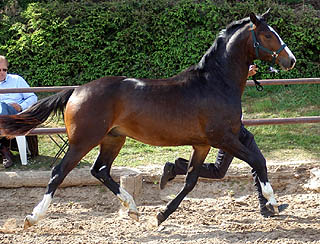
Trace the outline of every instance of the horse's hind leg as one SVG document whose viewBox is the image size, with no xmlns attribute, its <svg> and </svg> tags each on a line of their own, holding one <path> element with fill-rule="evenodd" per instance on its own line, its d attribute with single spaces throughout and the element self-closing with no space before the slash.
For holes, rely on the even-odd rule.
<svg viewBox="0 0 320 244">
<path fill-rule="evenodd" d="M 125 136 L 117 136 L 108 134 L 100 145 L 100 151 L 99 155 L 91 169 L 91 173 L 117 196 L 121 202 L 124 207 L 128 208 L 128 214 L 132 219 L 138 220 L 138 213 L 137 208 L 132 196 L 122 188 L 121 189 L 120 185 L 113 180 L 110 174 L 111 167 L 114 160 L 118 154 L 124 143 L 126 138 Z"/>
<path fill-rule="evenodd" d="M 50 181 L 49 181 L 47 189 L 42 201 L 34 208 L 32 214 L 26 216 L 24 223 L 24 228 L 27 228 L 35 224 L 44 217 L 51 202 L 54 194 L 59 185 L 63 182 L 64 179 L 67 175 L 78 163 L 81 159 L 91 148 L 85 147 L 79 148 L 78 146 L 70 144 L 67 152 L 59 164 L 53 168 Z"/>
<path fill-rule="evenodd" d="M 177 209 L 181 202 L 188 193 L 193 189 L 197 182 L 199 175 L 200 168 L 204 161 L 207 155 L 210 150 L 210 146 L 194 146 L 189 165 L 188 173 L 187 174 L 184 187 L 174 199 L 168 203 L 166 209 L 162 212 L 160 212 L 157 216 L 157 224 L 160 225 L 163 221 L 167 219 L 171 213 L 172 213 Z"/>
</svg>

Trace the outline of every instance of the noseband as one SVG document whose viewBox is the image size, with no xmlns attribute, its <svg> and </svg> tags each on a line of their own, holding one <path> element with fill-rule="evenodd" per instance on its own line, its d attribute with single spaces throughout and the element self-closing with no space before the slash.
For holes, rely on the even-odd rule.
<svg viewBox="0 0 320 244">
<path fill-rule="evenodd" d="M 260 49 L 272 55 L 272 59 L 271 63 L 272 62 L 271 66 L 273 66 L 275 63 L 276 59 L 281 51 L 288 45 L 284 44 L 276 51 L 273 51 L 261 45 L 258 41 L 256 37 L 255 33 L 253 29 L 253 24 L 251 24 L 251 28 L 253 43 L 254 49 L 255 47 L 256 57 L 259 58 L 259 49 Z"/>
</svg>

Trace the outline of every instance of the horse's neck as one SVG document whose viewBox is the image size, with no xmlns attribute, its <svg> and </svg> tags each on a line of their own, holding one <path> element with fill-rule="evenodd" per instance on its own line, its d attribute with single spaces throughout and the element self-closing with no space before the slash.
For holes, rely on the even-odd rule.
<svg viewBox="0 0 320 244">
<path fill-rule="evenodd" d="M 248 38 L 250 37 L 249 32 L 245 26 L 243 29 L 236 32 L 225 44 L 220 46 L 217 55 L 212 55 L 212 59 L 208 58 L 206 64 L 209 68 L 205 69 L 209 72 L 213 72 L 212 77 L 219 77 L 219 82 L 225 83 L 225 85 L 233 89 L 240 90 L 242 96 L 242 93 L 246 84 L 249 66 L 253 61 L 248 52 Z"/>
</svg>

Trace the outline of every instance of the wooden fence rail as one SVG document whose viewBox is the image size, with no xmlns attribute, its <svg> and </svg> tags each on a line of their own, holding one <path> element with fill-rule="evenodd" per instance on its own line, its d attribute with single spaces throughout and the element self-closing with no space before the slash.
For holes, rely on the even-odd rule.
<svg viewBox="0 0 320 244">
<path fill-rule="evenodd" d="M 300 78 L 298 79 L 274 79 L 264 80 L 260 80 L 258 81 L 262 84 L 260 85 L 290 85 L 295 84 L 293 85 L 304 84 L 320 84 L 320 78 Z M 247 82 L 247 86 L 255 86 L 254 82 L 252 80 L 248 80 Z"/>
</svg>

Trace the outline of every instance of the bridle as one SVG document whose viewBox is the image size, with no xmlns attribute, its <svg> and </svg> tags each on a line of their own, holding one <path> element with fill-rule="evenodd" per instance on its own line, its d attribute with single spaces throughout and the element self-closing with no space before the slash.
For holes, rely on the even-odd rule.
<svg viewBox="0 0 320 244">
<path fill-rule="evenodd" d="M 259 49 L 260 49 L 270 54 L 271 54 L 272 58 L 270 69 L 273 70 L 273 65 L 274 65 L 277 58 L 282 50 L 287 46 L 286 44 L 282 44 L 280 48 L 278 50 L 274 51 L 271 50 L 261 45 L 258 41 L 256 37 L 256 35 L 254 31 L 253 25 L 251 22 L 251 29 L 253 44 L 254 49 L 255 47 L 256 58 L 259 58 Z M 253 79 L 256 85 L 256 87 L 258 91 L 262 91 L 263 89 L 263 88 L 259 82 L 256 79 L 255 75 L 254 74 Z"/>
</svg>

